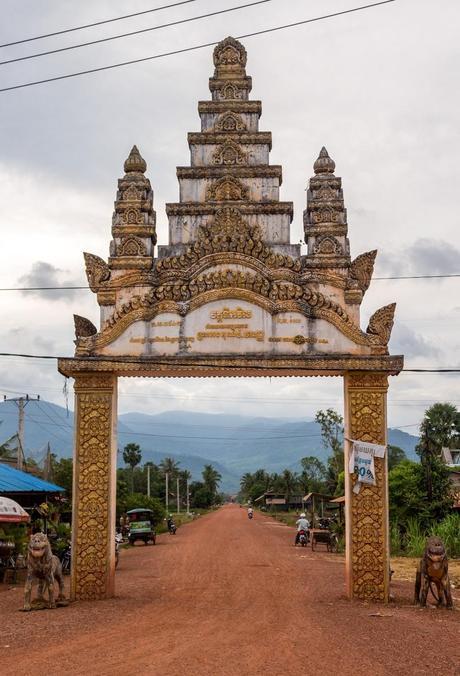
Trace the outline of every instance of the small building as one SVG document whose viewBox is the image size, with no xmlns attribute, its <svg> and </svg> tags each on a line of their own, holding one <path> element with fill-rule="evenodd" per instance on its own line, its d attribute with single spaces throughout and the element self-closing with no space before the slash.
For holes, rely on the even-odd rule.
<svg viewBox="0 0 460 676">
<path fill-rule="evenodd" d="M 303 507 L 302 496 L 298 495 L 296 496 L 292 495 L 288 496 L 285 494 L 268 491 L 263 494 L 254 500 L 254 503 L 260 507 L 264 507 L 269 509 L 285 511 L 292 510 L 301 510 Z"/>
<path fill-rule="evenodd" d="M 0 496 L 9 498 L 16 501 L 24 508 L 29 511 L 41 503 L 46 502 L 47 498 L 59 496 L 64 493 L 65 489 L 61 487 L 37 477 L 29 473 L 19 470 L 0 461 Z"/>
<path fill-rule="evenodd" d="M 460 467 L 460 449 L 442 448 L 441 453 L 441 458 L 445 464 L 449 467 Z"/>
</svg>

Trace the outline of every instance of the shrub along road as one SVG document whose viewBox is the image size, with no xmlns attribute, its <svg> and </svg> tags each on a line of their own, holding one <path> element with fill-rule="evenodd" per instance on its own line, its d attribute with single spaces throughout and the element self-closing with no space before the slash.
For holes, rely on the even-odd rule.
<svg viewBox="0 0 460 676">
<path fill-rule="evenodd" d="M 459 648 L 460 613 L 433 609 L 420 610 L 411 606 L 412 585 L 401 581 L 393 586 L 397 601 L 387 606 L 347 601 L 343 594 L 343 560 L 340 556 L 293 547 L 293 530 L 259 513 L 249 522 L 245 510 L 231 504 L 179 529 L 176 536 L 160 535 L 157 547 L 139 545 L 120 554 L 116 598 L 96 603 L 82 602 L 61 609 L 20 613 L 22 589 L 0 591 L 0 670 L 3 676 L 85 674 L 188 676 L 250 676 L 271 673 L 287 675 L 333 673 L 373 676 L 384 674 L 459 674 L 460 657 Z"/>
</svg>

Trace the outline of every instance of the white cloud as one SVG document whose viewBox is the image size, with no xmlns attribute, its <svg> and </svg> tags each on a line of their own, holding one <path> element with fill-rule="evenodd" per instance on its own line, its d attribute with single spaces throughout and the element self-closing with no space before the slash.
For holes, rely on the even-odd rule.
<svg viewBox="0 0 460 676">
<path fill-rule="evenodd" d="M 456 258 L 460 247 L 456 165 L 460 152 L 457 76 L 458 34 L 458 1 L 445 0 L 442 12 L 435 12 L 429 0 L 407 1 L 245 41 L 248 54 L 248 73 L 253 76 L 253 97 L 263 99 L 261 128 L 273 131 L 272 163 L 282 163 L 285 176 L 280 198 L 295 201 L 295 217 L 291 233 L 292 242 L 301 239 L 306 184 L 319 150 L 324 143 L 337 163 L 337 174 L 342 176 L 353 256 L 378 246 L 377 271 L 458 272 Z M 48 263 L 55 279 L 85 284 L 83 249 L 107 258 L 113 200 L 125 157 L 135 142 L 147 161 L 155 196 L 160 244 L 168 241 L 164 202 L 177 200 L 178 190 L 174 167 L 190 162 L 185 133 L 199 129 L 196 101 L 209 97 L 206 80 L 212 72 L 212 48 L 94 75 L 2 94 L 0 186 L 0 227 L 2 236 L 0 286 L 11 287 L 39 261 Z M 120 410 L 163 410 L 180 406 L 189 409 L 285 415 L 311 415 L 318 407 L 341 402 L 342 387 L 339 379 L 121 381 Z M 152 34 L 12 65 L 2 71 L 5 86 L 214 40 L 344 9 L 340 0 L 329 0 L 315 7 L 300 0 L 278 2 Z M 458 281 L 373 282 L 364 300 L 362 327 L 375 309 L 394 300 L 398 303 L 393 347 L 408 351 L 407 362 L 418 366 L 453 365 L 458 359 L 458 318 L 451 308 L 458 306 Z M 73 313 L 82 314 L 97 324 L 98 308 L 91 292 L 79 292 L 57 304 L 48 297 L 25 297 L 13 292 L 2 294 L 2 351 L 51 351 L 68 356 L 73 350 Z M 9 17 L 7 40 L 68 26 L 71 22 L 70 3 L 5 0 L 2 14 Z M 53 362 L 0 361 L 0 386 L 20 389 L 29 383 L 62 404 L 62 377 L 55 372 Z M 404 375 L 391 379 L 391 398 L 410 399 L 428 396 L 445 400 L 456 396 L 455 378 Z M 126 3 L 119 0 L 79 5 L 77 24 L 126 13 Z M 192 5 L 121 23 L 128 30 L 195 14 Z M 390 406 L 390 424 L 409 424 L 420 410 Z M 71 41 L 109 35 L 119 30 L 110 25 L 72 36 Z M 38 50 L 38 43 L 3 50 L 10 57 Z M 199 12 L 214 11 L 216 2 L 203 0 Z M 132 11 L 145 9 L 145 2 L 133 3 Z M 51 44 L 68 44 L 61 37 Z"/>
</svg>

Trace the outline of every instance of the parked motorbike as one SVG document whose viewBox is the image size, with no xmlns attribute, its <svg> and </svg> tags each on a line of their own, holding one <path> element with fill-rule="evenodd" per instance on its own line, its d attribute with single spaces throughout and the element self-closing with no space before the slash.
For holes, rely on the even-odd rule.
<svg viewBox="0 0 460 676">
<path fill-rule="evenodd" d="M 66 548 L 62 552 L 60 558 L 63 574 L 70 574 L 71 568 L 71 544 L 69 543 Z"/>
<path fill-rule="evenodd" d="M 123 537 L 121 533 L 117 533 L 115 536 L 115 567 L 117 567 L 119 562 L 120 551 L 121 545 L 123 542 Z"/>
</svg>

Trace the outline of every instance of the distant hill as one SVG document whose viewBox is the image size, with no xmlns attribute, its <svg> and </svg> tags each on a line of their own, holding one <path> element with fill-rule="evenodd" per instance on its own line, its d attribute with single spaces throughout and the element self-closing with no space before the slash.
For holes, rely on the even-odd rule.
<svg viewBox="0 0 460 676">
<path fill-rule="evenodd" d="M 222 489 L 232 491 L 237 488 L 241 474 L 263 468 L 270 472 L 278 472 L 287 467 L 298 469 L 300 458 L 311 454 L 325 461 L 329 454 L 322 444 L 319 425 L 310 419 L 252 417 L 248 416 L 175 411 L 171 411 L 152 415 L 134 412 L 119 415 L 118 424 L 118 443 L 121 450 L 129 441 L 141 445 L 143 462 L 150 460 L 157 463 L 166 456 L 171 456 L 180 462 L 181 467 L 191 470 L 194 479 L 199 478 L 204 464 L 212 463 L 223 476 Z M 73 440 L 73 412 L 46 401 L 34 402 L 30 401 L 25 408 L 25 438 L 26 454 L 40 459 L 49 440 L 53 452 L 59 457 L 68 457 L 72 454 Z M 17 431 L 17 408 L 14 402 L 7 401 L 0 404 L 0 443 Z M 410 459 L 417 459 L 414 450 L 419 438 L 397 429 L 388 429 L 389 443 L 403 448 Z M 119 455 L 119 465 L 123 461 Z"/>
</svg>

